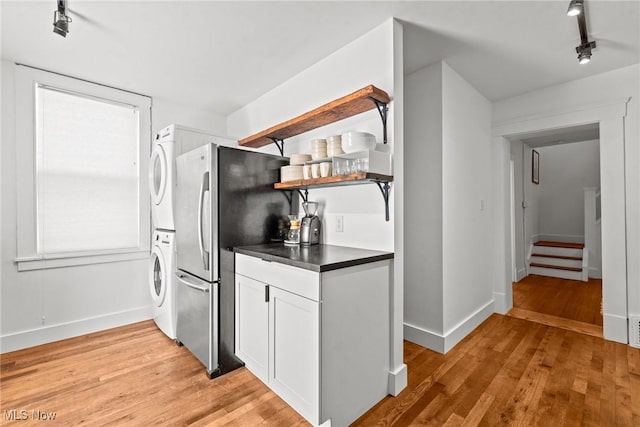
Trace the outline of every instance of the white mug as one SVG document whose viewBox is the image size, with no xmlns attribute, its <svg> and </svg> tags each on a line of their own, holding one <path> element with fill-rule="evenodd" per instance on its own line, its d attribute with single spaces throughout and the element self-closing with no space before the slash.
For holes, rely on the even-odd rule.
<svg viewBox="0 0 640 427">
<path fill-rule="evenodd" d="M 303 168 L 303 178 L 306 179 L 311 179 L 312 175 L 312 169 L 311 165 L 304 165 Z"/>
<path fill-rule="evenodd" d="M 315 163 L 311 165 L 311 173 L 313 178 L 319 178 L 320 176 L 320 165 L 319 163 Z"/>
<path fill-rule="evenodd" d="M 327 177 L 331 175 L 331 168 L 332 164 L 329 162 L 322 162 L 324 163 L 320 163 L 320 176 L 323 177 Z"/>
</svg>

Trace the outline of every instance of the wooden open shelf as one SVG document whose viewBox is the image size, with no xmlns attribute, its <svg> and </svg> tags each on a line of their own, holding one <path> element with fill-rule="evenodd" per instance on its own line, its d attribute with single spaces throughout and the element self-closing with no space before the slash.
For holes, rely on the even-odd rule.
<svg viewBox="0 0 640 427">
<path fill-rule="evenodd" d="M 239 146 L 258 148 L 273 143 L 273 138 L 277 140 L 283 140 L 352 116 L 377 108 L 375 100 L 386 105 L 391 101 L 388 94 L 372 85 L 369 85 L 350 94 L 330 102 L 304 114 L 269 128 L 263 131 L 238 141 Z"/>
<path fill-rule="evenodd" d="M 333 176 L 309 179 L 305 180 L 298 180 L 275 183 L 274 185 L 275 189 L 285 190 L 289 189 L 293 190 L 302 189 L 307 189 L 325 187 L 333 187 L 338 186 L 355 185 L 369 183 L 386 183 L 394 181 L 392 176 L 363 172 L 346 175 Z"/>
</svg>

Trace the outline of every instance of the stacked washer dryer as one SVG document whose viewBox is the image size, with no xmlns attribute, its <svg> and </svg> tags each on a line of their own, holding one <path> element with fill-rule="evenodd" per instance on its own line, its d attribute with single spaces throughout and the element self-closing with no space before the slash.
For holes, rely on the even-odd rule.
<svg viewBox="0 0 640 427">
<path fill-rule="evenodd" d="M 149 263 L 149 278 L 150 292 L 153 299 L 154 322 L 171 340 L 176 338 L 175 272 L 176 264 L 175 228 L 174 221 L 175 160 L 176 156 L 208 143 L 230 143 L 228 139 L 215 136 L 208 133 L 174 124 L 166 127 L 157 133 L 152 144 L 152 152 L 149 165 L 149 186 L 151 197 L 151 206 L 153 229 L 151 255 Z"/>
</svg>

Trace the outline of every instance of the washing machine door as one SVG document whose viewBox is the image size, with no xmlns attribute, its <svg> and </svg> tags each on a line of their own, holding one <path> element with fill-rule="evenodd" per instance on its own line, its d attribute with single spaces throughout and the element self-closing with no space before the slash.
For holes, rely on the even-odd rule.
<svg viewBox="0 0 640 427">
<path fill-rule="evenodd" d="M 152 202 L 156 205 L 160 204 L 165 194 L 168 177 L 168 164 L 166 152 L 160 144 L 155 144 L 150 158 L 149 169 L 149 186 Z"/>
<path fill-rule="evenodd" d="M 168 285 L 167 281 L 169 272 L 168 272 L 164 257 L 159 246 L 154 246 L 152 250 L 149 265 L 149 280 L 150 290 L 154 303 L 158 307 L 160 307 L 164 301 L 167 290 L 166 289 Z"/>
</svg>

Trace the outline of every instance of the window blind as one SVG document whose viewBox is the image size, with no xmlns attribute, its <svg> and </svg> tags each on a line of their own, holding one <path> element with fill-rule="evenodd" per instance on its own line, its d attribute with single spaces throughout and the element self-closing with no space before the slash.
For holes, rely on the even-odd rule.
<svg viewBox="0 0 640 427">
<path fill-rule="evenodd" d="M 49 254 L 134 248 L 139 245 L 139 199 L 139 111 L 134 107 L 39 85 L 36 89 L 36 156 L 37 244 L 39 254 Z"/>
</svg>

